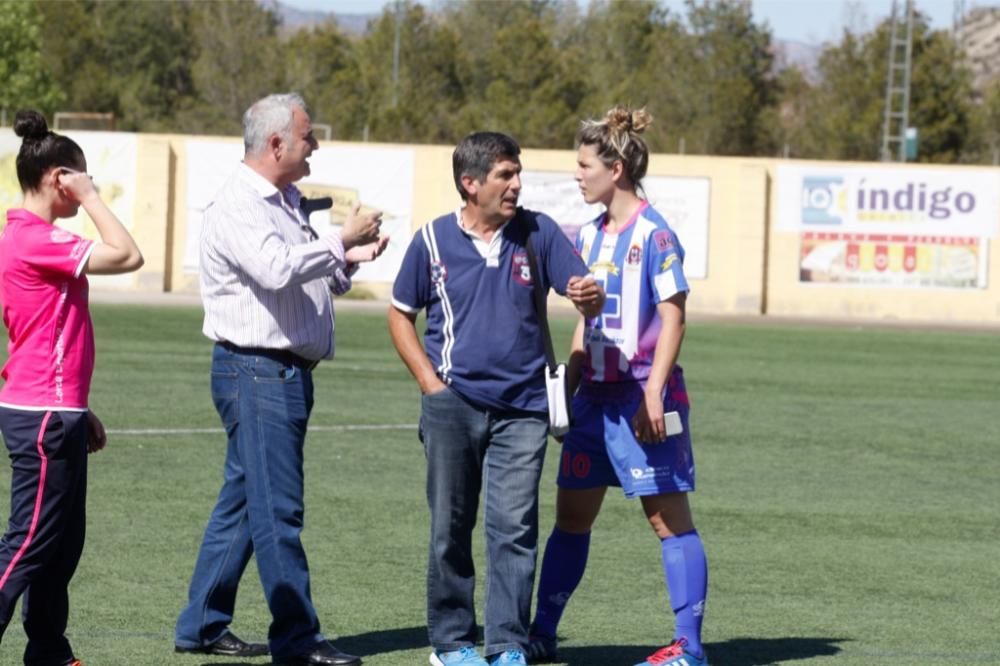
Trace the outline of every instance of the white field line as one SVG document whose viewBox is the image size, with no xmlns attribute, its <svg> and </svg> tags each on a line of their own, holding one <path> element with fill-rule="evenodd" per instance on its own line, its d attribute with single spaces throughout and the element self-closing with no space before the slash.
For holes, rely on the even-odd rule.
<svg viewBox="0 0 1000 666">
<path fill-rule="evenodd" d="M 137 429 L 107 429 L 107 435 L 152 436 L 186 435 L 201 434 L 216 434 L 225 432 L 220 426 L 212 428 L 159 428 Z M 317 425 L 308 427 L 308 432 L 376 431 L 397 430 L 414 430 L 418 428 L 418 424 L 358 424 L 356 425 Z"/>
</svg>

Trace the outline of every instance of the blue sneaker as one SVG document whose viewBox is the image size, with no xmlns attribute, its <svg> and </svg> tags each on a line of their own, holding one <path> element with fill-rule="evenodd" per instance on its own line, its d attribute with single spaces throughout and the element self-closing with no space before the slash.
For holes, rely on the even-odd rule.
<svg viewBox="0 0 1000 666">
<path fill-rule="evenodd" d="M 667 646 L 658 650 L 641 662 L 634 666 L 708 666 L 707 655 L 698 657 L 689 652 L 685 649 L 687 642 L 684 638 L 672 642 Z"/>
<path fill-rule="evenodd" d="M 466 646 L 454 651 L 436 651 L 431 653 L 429 660 L 433 666 L 489 666 L 487 662 L 480 656 L 474 648 Z"/>
<path fill-rule="evenodd" d="M 523 654 L 518 650 L 509 650 L 494 656 L 489 662 L 490 666 L 510 665 L 511 666 L 527 666 L 527 662 Z"/>
</svg>

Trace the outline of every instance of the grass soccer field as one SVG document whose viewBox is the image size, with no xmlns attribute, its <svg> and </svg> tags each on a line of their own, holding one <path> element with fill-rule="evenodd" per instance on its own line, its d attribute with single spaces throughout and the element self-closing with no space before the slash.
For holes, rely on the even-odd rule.
<svg viewBox="0 0 1000 666">
<path fill-rule="evenodd" d="M 710 586 L 704 636 L 713 666 L 784 664 L 1000 664 L 1000 343 L 995 333 L 711 323 L 692 322 L 681 355 L 693 404 L 692 424 L 699 484 L 691 504 L 709 556 Z M 266 664 L 268 660 L 215 659 L 173 654 L 172 627 L 184 600 L 200 536 L 220 483 L 225 442 L 207 392 L 210 345 L 201 335 L 198 308 L 95 305 L 98 357 L 91 405 L 109 428 L 109 448 L 90 458 L 88 544 L 71 589 L 70 639 L 87 666 Z M 337 320 L 337 359 L 316 370 L 316 404 L 306 445 L 306 548 L 312 573 L 313 595 L 324 630 L 343 650 L 362 655 L 369 666 L 414 666 L 427 663 L 424 593 L 428 517 L 423 497 L 424 462 L 415 431 L 419 402 L 416 387 L 390 345 L 382 313 L 340 310 Z M 595 529 L 589 568 L 560 628 L 563 663 L 581 666 L 630 666 L 669 639 L 673 627 L 656 543 L 637 505 L 611 490 Z M 241 587 L 233 630 L 246 639 L 263 640 L 270 622 L 253 562 Z M 552 524 L 558 447 L 550 445 L 542 489 L 542 543 Z M 15 620 L 0 648 L 0 664 L 19 664 L 24 634 Z M 569 340 L 570 319 L 555 320 L 557 339 Z M 9 494 L 9 472 L 0 472 L 0 495 Z"/>
</svg>

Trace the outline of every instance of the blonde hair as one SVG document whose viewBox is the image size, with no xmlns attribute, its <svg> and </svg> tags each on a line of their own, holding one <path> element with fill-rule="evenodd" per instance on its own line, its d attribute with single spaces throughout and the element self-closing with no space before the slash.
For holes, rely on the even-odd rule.
<svg viewBox="0 0 1000 666">
<path fill-rule="evenodd" d="M 615 161 L 621 161 L 627 176 L 632 184 L 638 187 L 648 168 L 649 154 L 648 146 L 640 135 L 653 121 L 652 115 L 643 108 L 634 109 L 624 106 L 615 106 L 607 112 L 602 120 L 586 120 L 581 123 L 581 128 L 576 137 L 577 146 L 586 145 L 594 146 L 598 157 L 606 167 L 611 168 Z"/>
</svg>

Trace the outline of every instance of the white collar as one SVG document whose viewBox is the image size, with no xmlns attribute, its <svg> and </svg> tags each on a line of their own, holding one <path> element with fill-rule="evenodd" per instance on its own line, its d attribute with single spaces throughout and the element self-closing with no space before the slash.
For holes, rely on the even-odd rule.
<svg viewBox="0 0 1000 666">
<path fill-rule="evenodd" d="M 240 180 L 249 185 L 263 198 L 269 198 L 279 193 L 278 188 L 259 173 L 241 161 L 237 172 L 237 176 Z"/>
<path fill-rule="evenodd" d="M 495 230 L 489 242 L 488 242 L 479 235 L 465 228 L 462 222 L 462 207 L 456 211 L 457 224 L 462 233 L 472 240 L 474 246 L 478 252 L 486 261 L 488 267 L 498 267 L 500 252 L 502 246 L 503 234 L 504 229 L 511 220 L 506 221 Z"/>
<path fill-rule="evenodd" d="M 462 212 L 465 208 L 461 207 L 455 213 L 457 223 L 461 231 L 472 239 L 477 240 L 483 243 L 488 243 L 480 235 L 465 228 L 462 221 Z M 511 218 L 498 227 L 496 229 L 489 243 L 497 242 L 496 239 L 501 236 L 504 229 L 514 218 Z"/>
</svg>

